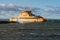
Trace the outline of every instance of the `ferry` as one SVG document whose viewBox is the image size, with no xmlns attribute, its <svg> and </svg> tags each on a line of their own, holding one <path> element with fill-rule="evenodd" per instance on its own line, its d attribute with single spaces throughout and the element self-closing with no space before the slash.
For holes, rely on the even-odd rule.
<svg viewBox="0 0 60 40">
<path fill-rule="evenodd" d="M 30 10 L 24 10 L 26 11 L 22 11 L 18 16 L 10 18 L 9 21 L 12 22 L 25 23 L 31 23 L 36 22 L 37 23 L 44 22 L 46 19 L 41 16 L 37 16 L 33 14 Z"/>
</svg>

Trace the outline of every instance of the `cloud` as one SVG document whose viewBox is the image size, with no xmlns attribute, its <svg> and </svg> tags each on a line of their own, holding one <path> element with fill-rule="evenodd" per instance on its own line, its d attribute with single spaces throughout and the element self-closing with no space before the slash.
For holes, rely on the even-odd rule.
<svg viewBox="0 0 60 40">
<path fill-rule="evenodd" d="M 0 7 L 14 7 L 15 5 L 11 3 L 9 4 L 0 4 Z"/>
<path fill-rule="evenodd" d="M 49 11 L 56 11 L 58 9 L 56 8 L 52 8 L 48 7 L 50 8 L 43 9 L 48 12 Z"/>
<path fill-rule="evenodd" d="M 53 14 L 57 13 L 56 14 L 60 13 L 60 7 L 50 7 L 43 10 L 47 13 L 55 13 Z"/>
<path fill-rule="evenodd" d="M 3 7 L 7 5 L 5 4 L 0 4 L 0 6 L 4 6 Z"/>
<path fill-rule="evenodd" d="M 11 3 L 6 6 L 10 7 L 14 7 L 14 4 Z"/>
<path fill-rule="evenodd" d="M 60 18 L 60 7 L 47 7 L 47 8 L 32 8 L 32 7 L 22 7 L 22 6 L 18 6 L 10 3 L 10 4 L 0 4 L 0 6 L 4 6 L 0 8 L 0 11 L 3 11 L 0 14 L 1 17 L 0 18 L 10 18 L 10 17 L 17 16 L 19 14 L 20 11 L 25 10 L 25 9 L 31 9 L 32 12 L 37 15 L 40 15 L 46 18 L 51 18 L 51 19 L 55 19 L 56 18 L 57 19 L 57 18 Z M 11 11 L 10 13 L 9 11 Z M 16 11 L 19 11 L 19 12 Z M 9 7 L 7 8 L 7 7 Z M 7 13 L 9 13 L 7 14 Z M 4 7 L 4 8 L 3 7 Z M 6 12 L 5 11 L 6 11 Z M 14 11 L 14 12 L 13 12 Z M 17 13 L 16 12 L 17 12 Z"/>
</svg>

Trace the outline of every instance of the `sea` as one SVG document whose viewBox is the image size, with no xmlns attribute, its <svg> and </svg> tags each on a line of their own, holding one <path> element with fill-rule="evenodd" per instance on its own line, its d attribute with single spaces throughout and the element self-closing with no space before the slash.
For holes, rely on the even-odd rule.
<svg viewBox="0 0 60 40">
<path fill-rule="evenodd" d="M 60 40 L 60 20 L 51 20 L 50 19 L 44 22 L 41 23 L 27 23 L 27 24 L 20 24 L 20 23 L 9 23 L 9 22 L 6 22 L 6 23 L 5 22 L 0 22 L 0 40 Z M 34 25 L 37 27 L 35 29 L 34 28 L 30 28 L 30 27 L 33 27 Z M 21 28 L 18 27 L 22 27 L 21 25 L 23 25 L 24 28 L 21 29 Z M 26 26 L 28 26 L 26 27 Z M 26 27 L 26 28 L 25 27 Z M 28 28 L 27 27 L 28 27 Z M 24 29 L 25 28 L 25 29 Z"/>
</svg>

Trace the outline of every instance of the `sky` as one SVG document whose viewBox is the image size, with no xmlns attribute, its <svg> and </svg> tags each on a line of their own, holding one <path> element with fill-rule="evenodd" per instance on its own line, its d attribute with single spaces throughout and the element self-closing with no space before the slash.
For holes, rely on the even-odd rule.
<svg viewBox="0 0 60 40">
<path fill-rule="evenodd" d="M 8 4 L 12 5 L 10 4 L 19 5 L 25 7 L 31 7 L 40 8 L 44 9 L 45 12 L 42 13 L 46 13 L 41 15 L 45 17 L 51 18 L 54 19 L 52 18 L 60 19 L 60 10 L 59 12 L 60 8 L 60 0 L 0 0 L 0 6 L 2 4 L 3 7 L 5 3 L 6 4 Z M 53 8 L 48 8 L 48 7 L 52 7 Z M 57 15 L 54 14 L 55 12 L 56 14 Z M 2 15 L 1 17 L 3 17 Z M 51 14 L 48 14 L 49 13 Z M 39 15 L 39 14 L 38 13 L 38 15 Z M 53 14 L 53 15 L 52 16 L 52 14 Z"/>
<path fill-rule="evenodd" d="M 36 7 L 42 8 L 40 7 L 45 8 L 49 6 L 56 6 L 54 7 L 58 6 L 59 8 L 60 4 L 60 0 L 0 0 L 0 4 L 13 4 L 23 6 Z"/>
</svg>

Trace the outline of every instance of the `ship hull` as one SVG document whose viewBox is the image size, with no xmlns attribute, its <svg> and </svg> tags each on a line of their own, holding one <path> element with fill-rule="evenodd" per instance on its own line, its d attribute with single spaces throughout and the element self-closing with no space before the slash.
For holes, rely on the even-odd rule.
<svg viewBox="0 0 60 40">
<path fill-rule="evenodd" d="M 14 18 L 16 19 L 10 19 L 10 22 L 14 22 L 23 23 L 29 23 L 38 22 L 36 23 L 40 22 L 38 23 L 45 21 L 45 20 L 41 18 L 37 19 L 32 19 L 26 18 L 28 19 L 22 18 L 24 19 L 20 18 L 22 19 L 18 18 Z"/>
</svg>

